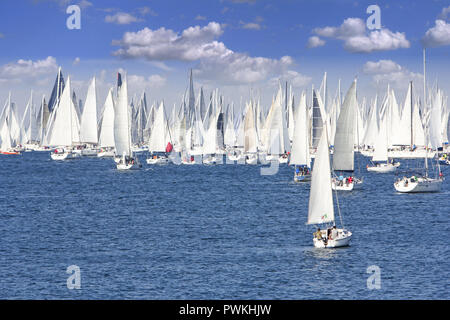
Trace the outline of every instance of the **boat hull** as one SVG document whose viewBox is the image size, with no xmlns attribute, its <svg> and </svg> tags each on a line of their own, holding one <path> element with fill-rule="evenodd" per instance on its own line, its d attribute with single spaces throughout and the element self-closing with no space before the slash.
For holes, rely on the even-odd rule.
<svg viewBox="0 0 450 320">
<path fill-rule="evenodd" d="M 0 151 L 0 154 L 7 155 L 18 155 L 22 154 L 20 152 L 12 151 Z"/>
<path fill-rule="evenodd" d="M 141 168 L 141 165 L 137 163 L 131 164 L 133 163 L 128 163 L 124 164 L 122 163 L 118 163 L 117 165 L 117 169 L 120 170 L 137 170 Z"/>
<path fill-rule="evenodd" d="M 113 157 L 115 156 L 115 152 L 111 150 L 112 151 L 100 151 L 97 155 L 97 157 L 102 158 L 109 157 Z"/>
<path fill-rule="evenodd" d="M 329 239 L 325 242 L 324 240 L 320 240 L 316 238 L 313 239 L 314 247 L 317 248 L 332 248 L 345 247 L 350 245 L 352 234 L 350 231 L 342 229 L 338 229 L 338 237 L 335 239 Z"/>
<path fill-rule="evenodd" d="M 156 165 L 154 164 L 163 165 L 168 164 L 169 160 L 168 158 L 164 157 L 161 157 L 157 158 L 150 158 L 146 159 L 146 163 L 150 165 Z"/>
<path fill-rule="evenodd" d="M 395 182 L 394 186 L 397 191 L 401 193 L 419 193 L 438 192 L 440 191 L 443 180 L 441 179 L 423 178 L 419 178 L 416 180 L 411 181 L 411 177 L 407 179 L 402 179 Z"/>
<path fill-rule="evenodd" d="M 400 164 L 397 165 L 397 163 L 395 164 L 386 164 L 384 163 L 377 166 L 369 166 L 367 167 L 367 171 L 371 172 L 384 173 L 395 172 Z"/>
<path fill-rule="evenodd" d="M 51 155 L 51 159 L 56 161 L 60 161 L 67 160 L 77 159 L 81 157 L 81 154 L 77 153 L 67 152 L 63 152 L 65 153 L 52 153 Z"/>
<path fill-rule="evenodd" d="M 294 181 L 297 182 L 307 182 L 311 181 L 311 174 L 301 175 L 295 175 L 294 173 Z"/>
</svg>

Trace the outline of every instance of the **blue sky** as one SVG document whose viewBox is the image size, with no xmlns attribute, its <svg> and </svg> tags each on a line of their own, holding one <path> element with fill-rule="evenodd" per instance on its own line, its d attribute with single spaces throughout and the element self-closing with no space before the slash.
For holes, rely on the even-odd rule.
<svg viewBox="0 0 450 320">
<path fill-rule="evenodd" d="M 450 2 L 437 0 L 405 1 L 316 0 L 312 1 L 223 0 L 167 1 L 151 0 L 109 1 L 85 0 L 1 0 L 0 6 L 0 100 L 5 101 L 9 90 L 22 111 L 31 88 L 39 98 L 43 93 L 49 96 L 58 65 L 62 67 L 64 76 L 71 75 L 77 95 L 83 99 L 89 79 L 95 74 L 99 80 L 99 101 L 102 105 L 109 86 L 114 85 L 116 70 L 126 70 L 129 77 L 129 88 L 131 95 L 146 91 L 150 101 L 164 99 L 167 105 L 178 104 L 187 85 L 189 68 L 194 68 L 196 90 L 202 85 L 207 92 L 217 87 L 225 94 L 228 102 L 239 104 L 240 98 L 248 99 L 251 91 L 260 93 L 263 103 L 268 106 L 277 86 L 277 80 L 288 80 L 294 87 L 296 96 L 304 89 L 310 91 L 312 84 L 319 87 L 324 71 L 328 73 L 330 96 L 334 94 L 338 79 L 342 79 L 343 92 L 347 89 L 354 76 L 359 76 L 358 95 L 372 97 L 376 91 L 383 91 L 388 82 L 398 90 L 399 98 L 404 95 L 409 79 L 421 86 L 422 60 L 422 47 L 427 45 L 427 75 L 430 84 L 437 82 L 446 92 L 450 92 Z M 81 7 L 81 30 L 70 30 L 65 26 L 68 15 L 65 10 L 71 3 Z M 381 10 L 381 30 L 371 31 L 364 27 L 369 16 L 366 12 L 367 6 L 377 4 Z M 316 37 L 315 46 L 308 46 L 311 37 Z"/>
</svg>

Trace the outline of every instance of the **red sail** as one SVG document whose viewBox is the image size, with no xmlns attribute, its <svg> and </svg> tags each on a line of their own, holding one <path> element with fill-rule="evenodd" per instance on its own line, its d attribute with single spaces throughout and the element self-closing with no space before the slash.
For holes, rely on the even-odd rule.
<svg viewBox="0 0 450 320">
<path fill-rule="evenodd" d="M 173 146 L 169 141 L 166 147 L 166 152 L 169 153 L 173 150 Z"/>
</svg>

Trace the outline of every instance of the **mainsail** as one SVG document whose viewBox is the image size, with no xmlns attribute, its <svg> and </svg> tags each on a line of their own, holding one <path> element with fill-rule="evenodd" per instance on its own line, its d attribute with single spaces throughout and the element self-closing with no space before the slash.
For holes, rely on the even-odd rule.
<svg viewBox="0 0 450 320">
<path fill-rule="evenodd" d="M 347 93 L 342 106 L 338 120 L 336 129 L 333 159 L 333 169 L 337 171 L 354 171 L 354 151 L 356 112 L 357 103 L 356 94 L 356 81 L 355 79 Z"/>
<path fill-rule="evenodd" d="M 312 173 L 307 224 L 319 224 L 323 223 L 334 222 L 334 210 L 332 194 L 331 179 L 330 165 L 328 144 L 327 137 L 327 130 L 323 130 L 319 142 L 316 154 L 314 166 Z"/>
</svg>

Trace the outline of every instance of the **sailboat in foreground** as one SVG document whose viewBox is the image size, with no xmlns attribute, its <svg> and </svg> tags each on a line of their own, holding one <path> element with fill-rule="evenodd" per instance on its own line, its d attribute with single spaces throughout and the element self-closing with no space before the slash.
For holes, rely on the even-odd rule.
<svg viewBox="0 0 450 320">
<path fill-rule="evenodd" d="M 309 203 L 308 217 L 307 224 L 328 225 L 324 230 L 318 230 L 315 234 L 313 241 L 315 248 L 332 248 L 348 246 L 351 239 L 352 233 L 344 228 L 336 228 L 334 214 L 334 208 L 331 181 L 331 176 L 329 152 L 327 137 L 327 131 L 324 126 L 317 150 L 312 175 Z M 342 219 L 339 208 L 339 204 L 337 203 L 338 210 L 342 226 Z"/>
</svg>

